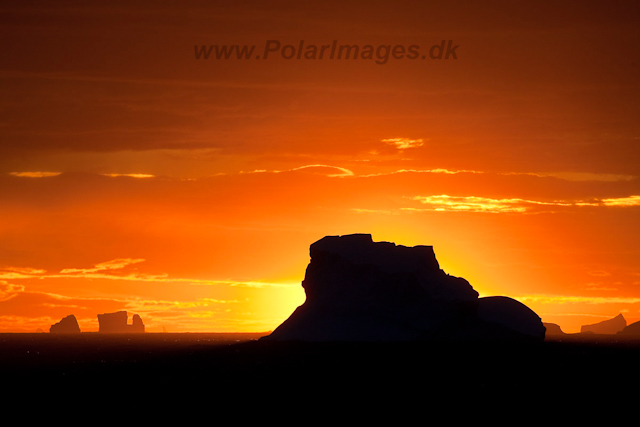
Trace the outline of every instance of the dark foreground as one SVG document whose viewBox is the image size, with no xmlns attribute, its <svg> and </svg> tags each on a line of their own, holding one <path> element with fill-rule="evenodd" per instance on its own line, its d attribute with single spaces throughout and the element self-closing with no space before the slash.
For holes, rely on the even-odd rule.
<svg viewBox="0 0 640 427">
<path fill-rule="evenodd" d="M 258 402 L 292 405 L 299 401 L 318 405 L 355 404 L 362 399 L 377 407 L 371 399 L 384 405 L 415 402 L 436 407 L 442 404 L 467 407 L 467 402 L 479 405 L 502 406 L 509 402 L 533 408 L 548 405 L 561 408 L 579 401 L 588 406 L 594 401 L 601 405 L 612 395 L 623 398 L 633 386 L 633 395 L 640 382 L 640 340 L 594 337 L 588 340 L 570 336 L 534 344 L 356 343 L 259 342 L 260 334 L 140 334 L 118 335 L 83 333 L 76 335 L 27 334 L 0 334 L 0 373 L 3 389 L 25 399 L 37 397 L 62 404 L 78 405 L 84 400 L 108 407 L 122 403 L 160 408 L 164 406 L 211 404 L 219 405 L 226 401 L 244 402 L 248 405 Z"/>
</svg>

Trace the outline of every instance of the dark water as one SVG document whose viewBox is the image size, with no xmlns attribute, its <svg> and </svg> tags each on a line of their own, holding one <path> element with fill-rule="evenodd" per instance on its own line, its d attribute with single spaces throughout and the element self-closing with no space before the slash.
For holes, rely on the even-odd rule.
<svg viewBox="0 0 640 427">
<path fill-rule="evenodd" d="M 148 377 L 148 381 L 156 377 L 168 377 L 183 370 L 206 369 L 198 359 L 203 354 L 241 343 L 245 343 L 257 340 L 265 334 L 219 333 L 170 333 L 118 334 L 84 333 L 76 334 L 0 334 L 0 373 L 5 380 L 11 379 L 22 380 L 28 378 L 33 381 L 63 379 L 109 379 L 124 377 L 130 379 Z"/>
<path fill-rule="evenodd" d="M 607 404 L 615 396 L 615 404 L 620 404 L 629 394 L 629 387 L 639 385 L 640 340 L 605 337 L 580 338 L 571 336 L 549 339 L 542 343 L 499 344 L 403 343 L 315 343 L 258 341 L 261 334 L 140 334 L 118 335 L 83 333 L 76 335 L 25 334 L 0 334 L 0 376 L 4 388 L 16 396 L 30 396 L 35 393 L 48 401 L 77 405 L 81 402 L 110 406 L 125 402 L 138 407 L 217 404 L 224 402 L 277 405 L 345 405 L 353 409 L 362 401 L 381 409 L 389 405 L 414 410 L 418 407 L 471 406 L 475 407 L 515 405 L 522 407 L 548 405 L 564 407 L 576 405 Z"/>
</svg>

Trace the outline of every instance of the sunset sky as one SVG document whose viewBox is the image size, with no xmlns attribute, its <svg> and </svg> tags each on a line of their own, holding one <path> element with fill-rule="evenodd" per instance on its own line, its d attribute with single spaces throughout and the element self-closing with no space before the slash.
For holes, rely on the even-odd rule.
<svg viewBox="0 0 640 427">
<path fill-rule="evenodd" d="M 0 13 L 0 332 L 36 332 L 74 313 L 82 331 L 97 331 L 97 314 L 122 310 L 140 314 L 149 332 L 260 332 L 275 329 L 305 298 L 300 284 L 309 260 L 309 245 L 326 235 L 371 233 L 374 240 L 407 245 L 432 245 L 444 272 L 467 279 L 481 296 L 506 295 L 524 302 L 546 322 L 558 323 L 566 333 L 622 313 L 629 323 L 640 320 L 640 6 L 635 2 L 510 2 L 336 1 L 320 2 L 268 1 L 104 2 L 40 2 L 4 1 Z M 215 59 L 218 49 L 256 45 L 250 58 Z M 328 54 L 334 45 L 358 45 L 359 56 L 347 58 Z M 197 58 L 198 47 L 215 46 L 208 59 Z M 268 42 L 282 46 L 264 58 Z"/>
</svg>

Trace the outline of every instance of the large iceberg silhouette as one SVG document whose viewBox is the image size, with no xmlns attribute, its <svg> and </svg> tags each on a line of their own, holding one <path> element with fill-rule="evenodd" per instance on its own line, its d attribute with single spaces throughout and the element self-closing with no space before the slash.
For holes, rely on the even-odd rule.
<svg viewBox="0 0 640 427">
<path fill-rule="evenodd" d="M 542 341 L 545 335 L 545 329 L 539 316 L 525 305 L 511 298 L 503 296 L 479 298 L 478 294 L 465 279 L 449 275 L 440 268 L 432 246 L 407 247 L 388 242 L 374 242 L 370 234 L 353 234 L 340 236 L 326 236 L 310 246 L 310 260 L 302 285 L 306 294 L 306 301 L 264 340 L 343 341 L 403 341 L 426 340 L 463 341 L 511 341 L 515 340 Z"/>
</svg>

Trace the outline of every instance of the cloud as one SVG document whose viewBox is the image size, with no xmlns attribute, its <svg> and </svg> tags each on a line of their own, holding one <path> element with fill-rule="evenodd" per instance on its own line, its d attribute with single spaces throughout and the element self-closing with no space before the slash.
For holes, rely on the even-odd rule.
<svg viewBox="0 0 640 427">
<path fill-rule="evenodd" d="M 125 258 L 123 259 L 117 259 L 97 264 L 93 268 L 83 269 L 76 269 L 74 268 L 64 269 L 59 272 L 62 274 L 85 273 L 91 273 L 108 270 L 116 270 L 121 269 L 129 265 L 146 261 L 143 259 L 137 259 Z"/>
<path fill-rule="evenodd" d="M 96 264 L 89 268 L 67 268 L 58 273 L 50 274 L 41 269 L 20 267 L 5 267 L 3 277 L 8 276 L 16 280 L 13 284 L 6 280 L 0 280 L 0 331 L 31 331 L 37 328 L 45 329 L 63 316 L 73 312 L 81 323 L 83 331 L 89 325 L 89 329 L 97 327 L 95 313 L 123 310 L 139 313 L 144 317 L 145 324 L 157 326 L 159 319 L 169 320 L 183 328 L 190 324 L 189 318 L 204 318 L 216 323 L 220 328 L 220 316 L 223 312 L 233 310 L 233 305 L 243 306 L 250 303 L 247 298 L 196 297 L 195 299 L 167 299 L 141 298 L 133 296 L 126 297 L 120 294 L 109 297 L 101 293 L 100 297 L 69 296 L 50 292 L 29 289 L 41 287 L 40 281 L 55 280 L 59 283 L 61 279 L 69 281 L 92 279 L 132 282 L 162 283 L 176 286 L 191 285 L 256 288 L 272 288 L 289 289 L 293 286 L 299 287 L 299 283 L 278 283 L 274 282 L 194 279 L 183 277 L 170 277 L 166 274 L 122 273 L 122 269 L 145 260 L 142 259 L 122 258 Z M 194 330 L 211 327 L 210 322 L 191 324 L 188 330 Z M 225 328 L 234 331 L 234 324 L 243 320 L 237 319 Z M 249 308 L 238 316 L 254 316 Z M 259 326 L 266 330 L 273 327 Z"/>
<path fill-rule="evenodd" d="M 151 178 L 155 177 L 155 175 L 147 174 L 126 174 L 110 173 L 108 174 L 103 174 L 104 176 L 113 177 L 122 177 L 141 178 Z"/>
<path fill-rule="evenodd" d="M 487 172 L 471 170 L 451 170 L 443 168 L 425 169 L 401 169 L 393 171 L 358 175 L 351 170 L 343 167 L 320 164 L 313 164 L 311 165 L 306 165 L 285 170 L 276 170 L 258 169 L 248 172 L 241 171 L 240 173 L 278 173 L 296 171 L 312 168 L 325 168 L 338 170 L 340 173 L 332 173 L 325 175 L 329 177 L 354 177 L 363 178 L 383 176 L 410 173 L 439 174 L 452 175 L 469 173 L 470 174 L 482 174 Z M 360 161 L 369 161 L 367 160 L 357 160 Z"/>
<path fill-rule="evenodd" d="M 120 270 L 130 265 L 146 261 L 143 259 L 122 258 L 100 263 L 91 268 L 69 268 L 63 269 L 57 274 L 46 274 L 45 270 L 31 268 L 11 267 L 4 267 L 0 273 L 0 284 L 7 283 L 3 280 L 34 279 L 59 279 L 63 278 L 70 279 L 80 278 L 144 282 L 187 283 L 194 285 L 225 285 L 233 287 L 262 288 L 271 287 L 289 287 L 297 284 L 278 282 L 250 281 L 239 281 L 231 279 L 194 279 L 182 277 L 170 277 L 165 273 L 158 274 L 136 273 L 121 274 L 103 273 L 107 271 Z"/>
<path fill-rule="evenodd" d="M 336 169 L 342 173 L 327 174 L 327 176 L 332 177 L 337 177 L 354 176 L 354 173 L 350 170 L 345 168 L 334 166 L 318 164 L 312 165 L 307 165 L 291 169 L 289 171 L 295 171 L 310 168 L 325 168 Z"/>
<path fill-rule="evenodd" d="M 541 177 L 553 177 L 569 181 L 601 181 L 606 182 L 629 181 L 636 179 L 637 177 L 632 175 L 616 174 L 591 173 L 587 172 L 553 172 L 551 173 L 527 173 L 525 174 Z"/>
<path fill-rule="evenodd" d="M 192 309 L 207 307 L 218 305 L 241 303 L 241 300 L 229 300 L 210 298 L 199 298 L 196 300 L 178 301 L 170 300 L 134 300 L 126 301 L 126 307 L 132 311 L 141 312 L 159 311 L 166 312 L 166 311 Z"/>
<path fill-rule="evenodd" d="M 528 209 L 522 204 L 531 203 L 536 203 L 517 198 L 511 199 L 495 199 L 473 196 L 468 196 L 460 197 L 444 195 L 436 195 L 434 196 L 415 196 L 412 199 L 427 205 L 431 206 L 430 210 L 440 211 L 477 212 L 504 213 L 505 212 L 524 212 Z"/>
<path fill-rule="evenodd" d="M 199 298 L 192 300 L 139 299 L 141 298 L 103 297 L 97 298 L 73 297 L 45 292 L 24 291 L 24 288 L 6 290 L 5 282 L 0 281 L 0 331 L 23 332 L 32 332 L 39 328 L 47 331 L 49 326 L 64 316 L 73 313 L 78 320 L 83 331 L 98 329 L 96 313 L 112 312 L 123 310 L 140 314 L 147 326 L 155 327 L 164 319 L 184 327 L 192 317 L 208 319 L 204 324 L 205 328 L 209 329 L 213 320 L 220 322 L 215 318 L 234 304 L 243 305 L 245 300 L 209 298 Z M 203 323 L 191 325 L 188 329 L 191 331 L 203 328 Z"/>
<path fill-rule="evenodd" d="M 0 272 L 0 279 L 9 279 L 7 280 L 16 279 L 26 279 L 36 277 L 40 277 L 38 276 L 34 275 L 38 273 L 31 273 L 27 274 L 19 272 L 7 271 L 3 272 Z"/>
<path fill-rule="evenodd" d="M 422 139 L 395 138 L 391 138 L 389 139 L 382 139 L 381 141 L 387 144 L 395 146 L 397 149 L 402 150 L 410 148 L 420 147 L 424 144 L 424 140 Z"/>
<path fill-rule="evenodd" d="M 32 268 L 26 267 L 12 267 L 0 267 L 0 279 L 5 279 L 9 280 L 16 279 L 25 279 L 29 278 L 46 273 L 46 270 Z"/>
<path fill-rule="evenodd" d="M 57 176 L 61 174 L 61 172 L 10 172 L 9 174 L 13 176 L 20 177 L 36 178 L 53 177 Z"/>
<path fill-rule="evenodd" d="M 591 282 L 592 283 L 588 283 L 582 287 L 582 290 L 595 291 L 618 291 L 618 288 L 609 286 L 605 284 L 601 283 L 597 283 Z"/>
<path fill-rule="evenodd" d="M 357 176 L 362 177 L 370 177 L 408 173 L 428 173 L 452 175 L 459 174 L 492 174 L 504 176 L 530 176 L 542 178 L 555 178 L 566 181 L 577 182 L 587 182 L 591 181 L 608 182 L 631 181 L 638 178 L 637 176 L 620 174 L 603 174 L 583 172 L 554 172 L 546 173 L 524 172 L 493 172 L 465 169 L 455 170 L 451 170 L 444 168 L 435 168 L 431 169 L 401 169 L 389 172 L 383 172 Z"/>
<path fill-rule="evenodd" d="M 442 168 L 436 168 L 434 169 L 400 169 L 395 171 L 370 174 L 362 175 L 358 175 L 358 177 L 363 177 L 361 178 L 391 175 L 409 173 L 424 173 L 439 174 L 452 175 L 466 173 L 481 174 L 486 172 L 471 170 L 450 170 Z"/>
<path fill-rule="evenodd" d="M 25 289 L 23 285 L 12 284 L 4 280 L 0 280 L 0 301 L 5 301 L 14 297 L 19 293 L 24 291 Z"/>
<path fill-rule="evenodd" d="M 636 206 L 640 206 L 640 196 L 636 195 L 632 195 L 632 196 L 620 198 L 614 198 L 602 199 L 602 203 L 606 206 L 618 206 L 625 207 Z"/>
<path fill-rule="evenodd" d="M 531 295 L 527 296 L 514 297 L 514 299 L 524 303 L 554 303 L 559 304 L 574 303 L 599 305 L 604 304 L 635 304 L 640 303 L 640 298 L 636 297 L 600 297 L 578 296 L 539 295 Z"/>
<path fill-rule="evenodd" d="M 325 168 L 336 170 L 340 173 L 330 173 L 325 176 L 332 177 L 342 177 L 355 176 L 353 172 L 346 168 L 335 166 L 320 164 L 313 164 L 311 165 L 306 165 L 289 169 L 283 171 L 277 170 L 272 170 L 258 169 L 248 172 L 239 172 L 242 173 L 275 173 L 290 172 L 313 168 Z"/>
<path fill-rule="evenodd" d="M 603 206 L 610 207 L 625 207 L 640 206 L 640 196 L 632 196 L 620 198 L 596 199 L 592 201 L 540 201 L 515 198 L 495 199 L 476 196 L 462 196 L 435 195 L 431 196 L 415 196 L 409 198 L 430 207 L 426 209 L 410 208 L 402 208 L 402 210 L 413 211 L 427 210 L 434 211 L 469 212 L 500 213 L 522 213 L 527 212 L 538 206 L 567 207 L 586 207 L 590 206 L 595 207 Z"/>
<path fill-rule="evenodd" d="M 1 270 L 6 270 L 16 272 L 20 274 L 29 275 L 38 274 L 42 274 L 46 272 L 46 270 L 26 267 L 2 267 Z"/>
</svg>

